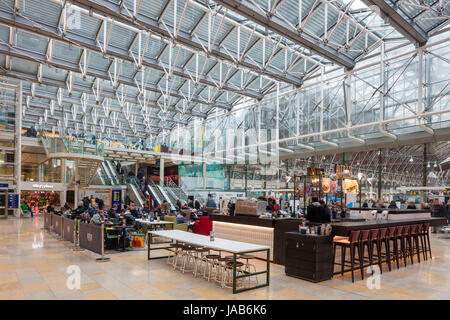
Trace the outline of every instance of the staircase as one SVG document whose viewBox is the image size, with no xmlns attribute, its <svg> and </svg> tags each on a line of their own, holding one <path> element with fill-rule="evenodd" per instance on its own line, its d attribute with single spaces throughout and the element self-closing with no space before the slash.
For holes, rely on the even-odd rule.
<svg viewBox="0 0 450 320">
<path fill-rule="evenodd" d="M 79 187 L 87 187 L 90 185 L 93 178 L 97 173 L 100 163 L 87 160 L 80 159 L 77 165 L 78 175 L 80 183 Z"/>
</svg>

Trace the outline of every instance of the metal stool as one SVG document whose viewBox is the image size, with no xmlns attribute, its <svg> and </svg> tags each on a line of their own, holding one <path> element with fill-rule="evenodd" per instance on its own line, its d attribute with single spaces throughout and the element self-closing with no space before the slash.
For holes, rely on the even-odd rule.
<svg viewBox="0 0 450 320">
<path fill-rule="evenodd" d="M 191 245 L 186 245 L 182 247 L 183 255 L 182 265 L 180 269 L 181 273 L 185 273 L 187 267 L 188 272 L 189 271 L 193 271 L 195 264 L 195 260 L 196 247 Z M 190 266 L 192 266 L 192 269 L 189 269 Z"/>
<path fill-rule="evenodd" d="M 210 251 L 210 249 L 208 248 L 204 248 L 200 247 L 195 249 L 196 251 L 196 262 L 194 266 L 194 270 L 193 273 L 194 277 L 197 277 L 199 273 L 200 275 L 201 273 L 201 269 L 203 265 L 204 271 L 207 267 L 207 262 L 206 255 L 208 255 Z"/>
<path fill-rule="evenodd" d="M 212 277 L 213 279 L 214 271 L 217 272 L 217 268 L 218 264 L 217 260 L 220 258 L 220 255 L 216 254 L 209 254 L 205 256 L 207 260 L 207 265 L 204 271 L 203 277 L 209 281 Z"/>
<path fill-rule="evenodd" d="M 224 276 L 222 278 L 221 287 L 224 288 L 231 288 L 233 279 L 233 266 L 234 262 L 229 260 L 226 264 Z M 236 275 L 237 275 L 242 272 L 241 268 L 244 264 L 243 262 L 237 261 L 236 262 Z M 236 286 L 236 288 L 238 284 L 237 282 Z M 237 278 L 236 281 L 238 281 Z"/>
<path fill-rule="evenodd" d="M 247 254 L 242 254 L 238 257 L 241 259 L 247 260 L 245 261 L 243 272 L 246 273 L 256 273 L 256 267 L 254 264 L 250 264 L 249 261 L 250 259 L 254 259 L 257 257 Z M 258 277 L 256 274 L 255 276 L 251 276 L 247 277 L 248 281 L 248 283 L 249 285 L 252 281 L 252 277 L 256 278 L 255 279 L 255 283 L 258 283 Z"/>
</svg>

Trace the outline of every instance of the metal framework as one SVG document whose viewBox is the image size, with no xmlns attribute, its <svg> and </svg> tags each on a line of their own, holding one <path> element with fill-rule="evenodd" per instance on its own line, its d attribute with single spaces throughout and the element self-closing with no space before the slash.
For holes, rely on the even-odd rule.
<svg viewBox="0 0 450 320">
<path fill-rule="evenodd" d="M 397 142 L 402 135 L 402 126 L 438 138 L 448 110 L 443 106 L 448 94 L 448 79 L 433 74 L 432 68 L 447 67 L 450 59 L 443 45 L 448 42 L 449 5 L 447 1 L 387 0 L 364 0 L 365 6 L 354 0 L 241 0 L 39 0 L 1 0 L 0 5 L 0 74 L 23 81 L 23 126 L 44 125 L 57 131 L 71 130 L 118 139 L 143 139 L 164 142 L 175 129 L 204 125 L 207 137 L 209 128 L 224 130 L 228 128 L 257 129 L 277 129 L 276 142 L 283 157 L 325 153 L 341 149 L 347 144 L 364 149 L 370 146 L 372 140 L 382 138 L 391 143 Z"/>
</svg>

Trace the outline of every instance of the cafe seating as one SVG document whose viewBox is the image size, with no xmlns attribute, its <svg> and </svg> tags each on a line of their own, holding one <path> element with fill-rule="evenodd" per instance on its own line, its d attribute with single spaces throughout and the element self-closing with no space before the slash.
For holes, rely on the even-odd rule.
<svg viewBox="0 0 450 320">
<path fill-rule="evenodd" d="M 225 265 L 225 270 L 222 278 L 221 287 L 224 288 L 231 288 L 231 286 L 233 278 L 233 266 L 234 262 L 232 261 L 227 261 Z M 237 276 L 242 273 L 242 269 L 241 269 L 244 264 L 243 262 L 237 261 L 236 262 L 236 276 Z M 236 286 L 237 286 L 242 282 L 238 278 L 237 281 Z"/>
<path fill-rule="evenodd" d="M 430 236 L 429 232 L 430 228 L 430 224 L 428 223 L 424 223 L 422 226 L 421 232 L 421 236 L 423 239 L 423 248 L 425 255 L 426 259 L 428 259 L 428 251 L 430 255 L 431 260 L 432 258 L 431 246 L 430 241 Z"/>
<path fill-rule="evenodd" d="M 256 266 L 248 262 L 251 261 L 249 260 L 257 258 L 255 256 L 247 254 L 242 254 L 238 257 L 241 259 L 247 260 L 246 261 L 244 264 L 243 272 L 246 273 L 256 273 Z M 254 280 L 257 284 L 258 282 L 258 278 L 257 276 L 253 276 L 251 277 L 247 277 L 249 283 L 249 285 L 252 280 L 251 278 L 254 277 Z"/>
<path fill-rule="evenodd" d="M 198 247 L 197 249 L 196 247 L 196 260 L 193 273 L 194 277 L 197 277 L 202 271 L 202 267 L 204 271 L 205 270 L 207 266 L 207 260 L 206 255 L 208 255 L 211 249 L 207 248 Z"/>
<path fill-rule="evenodd" d="M 204 271 L 203 277 L 209 281 L 214 278 L 214 276 L 217 272 L 219 264 L 218 265 L 218 260 L 221 256 L 218 254 L 209 254 L 205 256 L 206 258 L 206 267 Z"/>
<path fill-rule="evenodd" d="M 175 263 L 175 261 L 177 257 L 181 252 L 181 247 L 184 245 L 178 243 L 174 243 L 170 244 L 170 251 L 174 254 L 167 257 L 167 264 L 172 264 L 173 266 L 177 265 Z"/>
<path fill-rule="evenodd" d="M 363 281 L 364 277 L 364 272 L 365 262 L 369 261 L 369 265 L 372 265 L 372 256 L 370 243 L 370 239 L 371 231 L 369 230 L 361 230 L 360 233 L 359 244 L 360 254 L 359 259 L 358 259 L 360 264 L 361 278 Z M 367 246 L 367 251 L 368 255 L 366 260 L 365 253 L 365 249 Z"/>
<path fill-rule="evenodd" d="M 193 245 L 185 245 L 181 248 L 182 254 L 182 262 L 181 267 L 180 269 L 183 274 L 187 270 L 194 270 L 194 268 L 196 261 L 196 251 L 197 247 Z M 192 269 L 189 268 L 192 267 Z"/>
<path fill-rule="evenodd" d="M 361 260 L 360 253 L 360 244 L 359 240 L 360 234 L 360 230 L 350 231 L 349 237 L 343 238 L 334 239 L 333 258 L 333 263 L 341 266 L 341 274 L 344 275 L 345 267 L 348 262 L 350 263 L 351 272 L 352 276 L 352 282 L 354 282 L 355 258 L 355 252 L 358 248 L 358 255 Z M 341 247 L 341 263 L 336 263 L 335 259 L 336 255 L 336 247 Z M 346 250 L 348 247 L 350 250 L 350 261 L 345 261 L 346 255 Z"/>
</svg>

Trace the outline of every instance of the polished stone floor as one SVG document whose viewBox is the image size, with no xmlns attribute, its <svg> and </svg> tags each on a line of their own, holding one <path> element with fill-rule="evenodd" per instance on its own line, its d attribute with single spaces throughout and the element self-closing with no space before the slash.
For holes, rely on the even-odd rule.
<svg viewBox="0 0 450 320">
<path fill-rule="evenodd" d="M 95 260 L 98 255 L 85 251 L 78 252 L 72 251 L 69 242 L 57 240 L 55 236 L 41 229 L 43 225 L 38 217 L 26 219 L 14 219 L 0 220 L 0 299 L 162 299 L 166 300 L 179 299 L 341 299 L 450 299 L 450 240 L 432 234 L 433 259 L 381 274 L 380 287 L 370 286 L 366 280 L 360 280 L 360 273 L 356 274 L 356 282 L 352 284 L 350 275 L 337 276 L 331 280 L 316 284 L 285 276 L 283 266 L 271 265 L 271 286 L 233 295 L 230 289 L 220 288 L 216 283 L 193 278 L 191 274 L 183 274 L 170 268 L 164 260 L 147 261 L 145 250 L 111 254 L 109 262 L 100 263 Z M 68 289 L 68 267 L 73 265 L 78 266 L 81 273 L 80 289 Z"/>
</svg>

